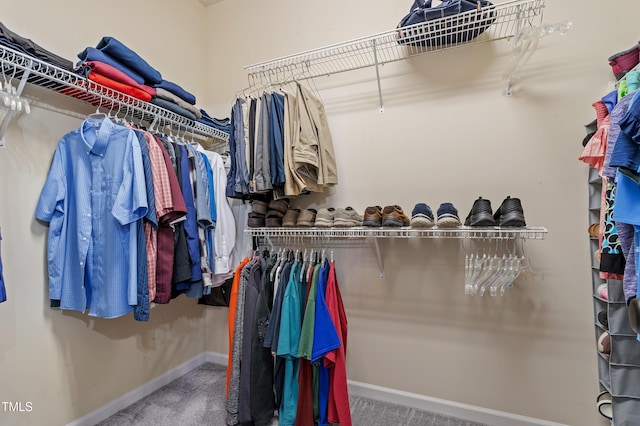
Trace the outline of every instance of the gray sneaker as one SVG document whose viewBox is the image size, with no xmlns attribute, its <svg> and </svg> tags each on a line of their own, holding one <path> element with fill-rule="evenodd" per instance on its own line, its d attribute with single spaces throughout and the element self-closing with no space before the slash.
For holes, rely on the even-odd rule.
<svg viewBox="0 0 640 426">
<path fill-rule="evenodd" d="M 329 228 L 334 226 L 334 218 L 335 208 L 330 208 L 326 209 L 325 208 L 318 210 L 315 221 L 315 227 Z"/>
<path fill-rule="evenodd" d="M 347 207 L 345 208 L 338 208 L 335 213 L 334 220 L 334 227 L 353 227 L 362 226 L 363 217 L 359 214 L 351 207 Z"/>
</svg>

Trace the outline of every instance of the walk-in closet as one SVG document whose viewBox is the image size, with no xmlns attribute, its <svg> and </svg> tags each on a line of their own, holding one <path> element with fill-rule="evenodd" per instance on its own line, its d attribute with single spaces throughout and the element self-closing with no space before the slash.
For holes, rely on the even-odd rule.
<svg viewBox="0 0 640 426">
<path fill-rule="evenodd" d="M 634 106 L 640 50 L 635 1 L 620 0 L 613 10 L 576 0 L 414 1 L 359 3 L 332 0 L 319 4 L 289 0 L 243 3 L 232 0 L 151 0 L 107 2 L 6 0 L 0 22 L 0 394 L 0 426 L 55 425 L 276 425 L 637 426 L 639 421 L 640 305 L 636 298 L 634 196 L 638 182 Z"/>
</svg>

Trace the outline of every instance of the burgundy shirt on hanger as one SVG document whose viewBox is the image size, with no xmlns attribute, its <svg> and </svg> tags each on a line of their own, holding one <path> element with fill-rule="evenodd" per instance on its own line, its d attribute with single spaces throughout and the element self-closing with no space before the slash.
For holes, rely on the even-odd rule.
<svg viewBox="0 0 640 426">
<path fill-rule="evenodd" d="M 170 158 L 161 141 L 154 134 L 154 139 L 162 151 L 170 183 L 170 192 L 173 206 L 173 210 L 165 213 L 163 216 L 159 217 L 158 238 L 157 250 L 158 254 L 156 276 L 156 297 L 153 302 L 160 303 L 169 303 L 171 296 L 171 286 L 173 270 L 174 242 L 173 230 L 170 223 L 187 215 L 186 206 L 182 195 L 177 177 Z"/>
</svg>

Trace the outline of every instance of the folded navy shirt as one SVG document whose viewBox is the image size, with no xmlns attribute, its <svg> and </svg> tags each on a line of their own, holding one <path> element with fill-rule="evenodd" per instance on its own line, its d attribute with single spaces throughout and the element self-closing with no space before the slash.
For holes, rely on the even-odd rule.
<svg viewBox="0 0 640 426">
<path fill-rule="evenodd" d="M 105 63 L 121 71 L 130 77 L 139 84 L 145 84 L 145 79 L 140 74 L 101 51 L 92 47 L 88 47 L 77 55 L 82 61 L 96 61 Z"/>
<path fill-rule="evenodd" d="M 162 82 L 162 77 L 160 73 L 135 52 L 113 37 L 103 37 L 98 44 L 96 48 L 117 61 L 135 72 L 144 78 L 143 84 L 151 85 Z"/>
<path fill-rule="evenodd" d="M 196 99 L 194 95 L 188 92 L 180 86 L 175 83 L 165 80 L 159 82 L 151 85 L 152 87 L 157 88 L 162 88 L 170 92 L 184 100 L 186 102 L 192 105 L 195 105 Z"/>
</svg>

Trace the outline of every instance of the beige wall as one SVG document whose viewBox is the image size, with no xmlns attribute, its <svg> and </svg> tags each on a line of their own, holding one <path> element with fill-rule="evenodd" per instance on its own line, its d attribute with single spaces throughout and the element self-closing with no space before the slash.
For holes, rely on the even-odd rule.
<svg viewBox="0 0 640 426">
<path fill-rule="evenodd" d="M 476 197 L 484 196 L 497 208 L 507 195 L 521 197 L 529 225 L 548 227 L 550 233 L 545 241 L 530 241 L 525 246 L 535 269 L 533 276 L 519 278 L 514 288 L 499 298 L 465 296 L 463 289 L 463 251 L 455 241 L 383 241 L 382 248 L 386 278 L 381 282 L 372 249 L 337 250 L 338 271 L 349 320 L 348 375 L 350 379 L 449 400 L 572 425 L 595 425 L 601 422 L 594 403 L 598 391 L 587 233 L 587 166 L 578 161 L 585 124 L 595 116 L 590 103 L 606 93 L 613 78 L 606 57 L 637 42 L 635 14 L 636 2 L 629 0 L 617 3 L 615 12 L 574 0 L 547 2 L 545 22 L 556 23 L 568 18 L 575 24 L 567 36 L 554 35 L 543 40 L 516 83 L 514 97 L 504 97 L 501 77 L 510 65 L 509 43 L 505 41 L 427 55 L 381 68 L 385 112 L 379 115 L 375 75 L 373 68 L 314 80 L 326 107 L 338 161 L 340 184 L 329 194 L 296 200 L 297 207 L 352 206 L 361 212 L 368 205 L 400 204 L 409 214 L 416 202 L 427 202 L 433 209 L 446 200 L 455 203 L 464 219 Z M 210 45 L 210 58 L 225 57 L 217 72 L 223 85 L 215 88 L 212 102 L 221 114 L 226 114 L 236 93 L 248 84 L 242 66 L 391 29 L 408 9 L 410 2 L 348 2 L 333 0 L 320 3 L 289 1 L 267 3 L 226 1 L 208 8 L 208 40 L 228 40 L 227 44 L 215 42 Z M 208 350 L 225 352 L 227 348 L 226 336 L 208 328 Z"/>
<path fill-rule="evenodd" d="M 10 414 L 0 411 L 0 425 L 64 425 L 100 407 L 205 351 L 205 311 L 191 299 L 180 298 L 168 305 L 154 308 L 149 323 L 134 322 L 132 315 L 112 320 L 93 319 L 81 314 L 50 309 L 48 305 L 45 254 L 47 228 L 34 221 L 33 213 L 57 142 L 62 135 L 80 125 L 80 120 L 35 107 L 31 115 L 22 117 L 11 125 L 5 139 L 8 148 L 0 150 L 0 224 L 2 228 L 2 257 L 9 301 L 0 305 L 0 378 L 0 401 L 32 401 L 33 411 L 27 414 Z M 15 32 L 32 39 L 48 49 L 75 61 L 75 55 L 87 46 L 95 46 L 103 35 L 112 35 L 136 50 L 167 78 L 176 81 L 197 95 L 206 95 L 205 60 L 197 54 L 204 50 L 205 41 L 198 29 L 203 27 L 203 7 L 195 1 L 184 4 L 166 0 L 95 2 L 73 1 L 59 2 L 3 1 L 2 22 Z M 43 100 L 69 110 L 84 111 L 62 97 L 42 94 Z"/>
<path fill-rule="evenodd" d="M 341 183 L 332 193 L 296 201 L 297 206 L 352 206 L 361 211 L 368 205 L 400 204 L 408 213 L 416 202 L 426 202 L 436 209 L 440 202 L 453 201 L 464 218 L 477 195 L 491 199 L 495 209 L 507 194 L 522 198 L 529 224 L 549 228 L 547 240 L 527 242 L 526 248 L 535 268 L 534 276 L 521 278 L 503 298 L 465 297 L 462 285 L 463 250 L 453 241 L 385 241 L 381 245 L 387 278 L 379 281 L 376 257 L 371 249 L 335 250 L 350 327 L 348 373 L 350 379 L 571 425 L 600 425 L 594 405 L 597 385 L 587 234 L 586 166 L 577 161 L 584 130 L 581 125 L 593 119 L 592 102 L 605 93 L 612 77 L 605 57 L 636 42 L 634 13 L 603 13 L 602 9 L 572 0 L 547 3 L 545 22 L 554 23 L 570 17 L 575 26 L 567 36 L 546 38 L 523 71 L 512 98 L 503 97 L 501 76 L 509 64 L 508 42 L 499 42 L 435 54 L 382 67 L 385 114 L 379 114 L 373 68 L 316 80 L 333 131 Z M 35 409 L 28 417 L 0 415 L 0 424 L 66 424 L 206 350 L 227 352 L 226 309 L 203 309 L 185 298 L 153 310 L 149 324 L 136 323 L 129 317 L 107 321 L 48 309 L 44 259 L 47 230 L 33 220 L 33 211 L 58 137 L 79 125 L 79 120 L 39 109 L 12 124 L 6 137 L 8 148 L 0 151 L 0 223 L 4 236 L 2 251 L 9 302 L 0 305 L 0 378 L 0 400 L 32 401 Z M 137 2 L 114 1 L 107 6 L 93 2 L 4 2 L 3 21 L 8 27 L 69 58 L 106 35 L 115 35 L 146 58 L 166 76 L 196 93 L 212 115 L 227 116 L 235 94 L 248 84 L 243 65 L 390 29 L 408 9 L 408 3 L 306 2 L 222 2 L 204 10 L 197 2 L 147 1 Z M 633 10 L 633 0 L 618 2 L 616 10 Z M 49 100 L 66 105 L 58 96 Z"/>
</svg>

